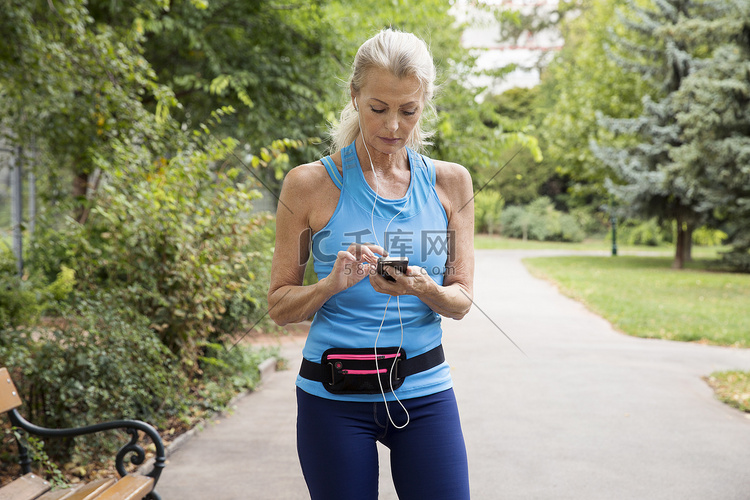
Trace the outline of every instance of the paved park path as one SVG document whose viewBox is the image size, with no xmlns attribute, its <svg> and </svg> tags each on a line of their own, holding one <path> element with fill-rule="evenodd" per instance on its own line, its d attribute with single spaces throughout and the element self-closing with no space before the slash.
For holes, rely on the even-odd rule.
<svg viewBox="0 0 750 500">
<path fill-rule="evenodd" d="M 452 370 L 468 450 L 473 499 L 573 499 L 577 500 L 644 499 L 746 500 L 750 498 L 750 418 L 718 402 L 702 377 L 716 370 L 737 369 L 750 370 L 750 350 L 743 350 L 629 337 L 613 330 L 611 325 L 576 302 L 560 295 L 552 285 L 531 277 L 520 262 L 529 252 L 511 251 L 477 251 L 475 307 L 462 321 L 444 320 L 446 355 Z M 238 401 L 233 414 L 208 425 L 172 455 L 157 488 L 165 500 L 309 499 L 296 456 L 294 377 L 301 358 L 301 339 L 282 344 L 291 369 L 272 374 L 258 391 Z M 397 499 L 388 472 L 387 450 L 381 449 L 381 500 Z M 495 323 L 523 349 L 525 356 L 496 328 Z"/>
</svg>

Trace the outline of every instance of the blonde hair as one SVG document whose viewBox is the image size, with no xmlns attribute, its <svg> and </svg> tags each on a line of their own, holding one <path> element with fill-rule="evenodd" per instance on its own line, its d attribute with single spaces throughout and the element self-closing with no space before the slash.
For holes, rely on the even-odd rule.
<svg viewBox="0 0 750 500">
<path fill-rule="evenodd" d="M 358 95 L 367 78 L 367 73 L 372 69 L 386 69 L 398 78 L 415 77 L 419 82 L 424 101 L 424 111 L 434 113 L 433 99 L 435 91 L 436 70 L 431 54 L 425 42 L 413 34 L 390 29 L 383 30 L 362 44 L 358 50 L 352 66 L 352 73 L 348 83 L 347 97 L 350 89 Z M 341 113 L 339 122 L 331 127 L 330 133 L 332 141 L 331 152 L 335 153 L 352 143 L 360 133 L 358 113 L 349 99 Z M 407 146 L 415 150 L 421 150 L 428 143 L 427 139 L 434 133 L 423 130 L 421 118 L 407 141 Z"/>
</svg>

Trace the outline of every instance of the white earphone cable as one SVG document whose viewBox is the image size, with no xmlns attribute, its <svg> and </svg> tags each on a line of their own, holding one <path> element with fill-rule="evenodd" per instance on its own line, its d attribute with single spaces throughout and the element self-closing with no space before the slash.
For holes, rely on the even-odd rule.
<svg viewBox="0 0 750 500">
<path fill-rule="evenodd" d="M 383 316 L 375 340 L 374 351 L 376 371 L 381 393 L 390 423 L 397 429 L 403 429 L 410 423 L 410 416 L 408 411 L 393 389 L 393 371 L 398 361 L 399 357 L 394 358 L 393 362 L 388 372 L 391 392 L 396 400 L 404 411 L 406 415 L 406 422 L 400 426 L 396 424 L 392 418 L 380 375 L 377 351 L 378 340 L 385 320 L 389 304 L 392 297 L 389 296 L 385 306 Z M 371 229 L 377 245 L 381 246 L 374 227 L 374 211 L 378 200 L 379 190 L 379 180 L 374 168 L 374 165 L 364 135 L 359 117 L 359 111 L 355 97 L 354 105 L 358 115 L 360 134 L 364 146 L 367 153 L 373 175 L 375 179 L 375 196 L 373 206 L 371 212 Z M 408 195 L 401 209 L 387 224 L 384 233 L 385 238 L 391 224 L 403 211 L 406 207 L 411 195 L 411 179 L 408 189 Z M 404 337 L 403 323 L 401 314 L 399 297 L 397 295 L 397 307 L 398 311 L 401 335 L 398 350 L 400 352 L 403 345 Z"/>
</svg>

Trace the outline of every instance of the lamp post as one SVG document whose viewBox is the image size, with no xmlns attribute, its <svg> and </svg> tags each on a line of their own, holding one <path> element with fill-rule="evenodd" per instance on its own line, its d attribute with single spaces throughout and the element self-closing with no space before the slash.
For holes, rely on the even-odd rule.
<svg viewBox="0 0 750 500">
<path fill-rule="evenodd" d="M 610 196 L 610 219 L 612 231 L 612 245 L 611 256 L 617 256 L 617 219 L 614 208 L 614 200 Z"/>
</svg>

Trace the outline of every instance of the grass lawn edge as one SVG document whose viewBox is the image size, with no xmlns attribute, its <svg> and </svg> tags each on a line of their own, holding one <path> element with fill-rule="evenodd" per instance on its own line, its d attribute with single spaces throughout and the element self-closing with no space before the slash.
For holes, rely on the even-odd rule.
<svg viewBox="0 0 750 500">
<path fill-rule="evenodd" d="M 713 372 L 709 375 L 701 377 L 714 392 L 715 397 L 721 402 L 746 414 L 750 417 L 750 371 L 734 370 Z M 600 311 L 573 290 L 569 289 L 542 270 L 528 263 L 534 258 L 523 258 L 522 262 L 527 271 L 535 278 L 543 280 L 553 286 L 557 291 L 581 304 L 589 311 L 599 316 L 610 324 L 613 330 L 623 335 L 627 335 L 632 337 L 707 344 L 707 342 L 663 338 L 657 335 L 653 336 L 645 336 L 630 334 L 609 319 L 604 311 Z M 733 346 L 721 346 L 732 348 L 742 348 Z"/>
</svg>

